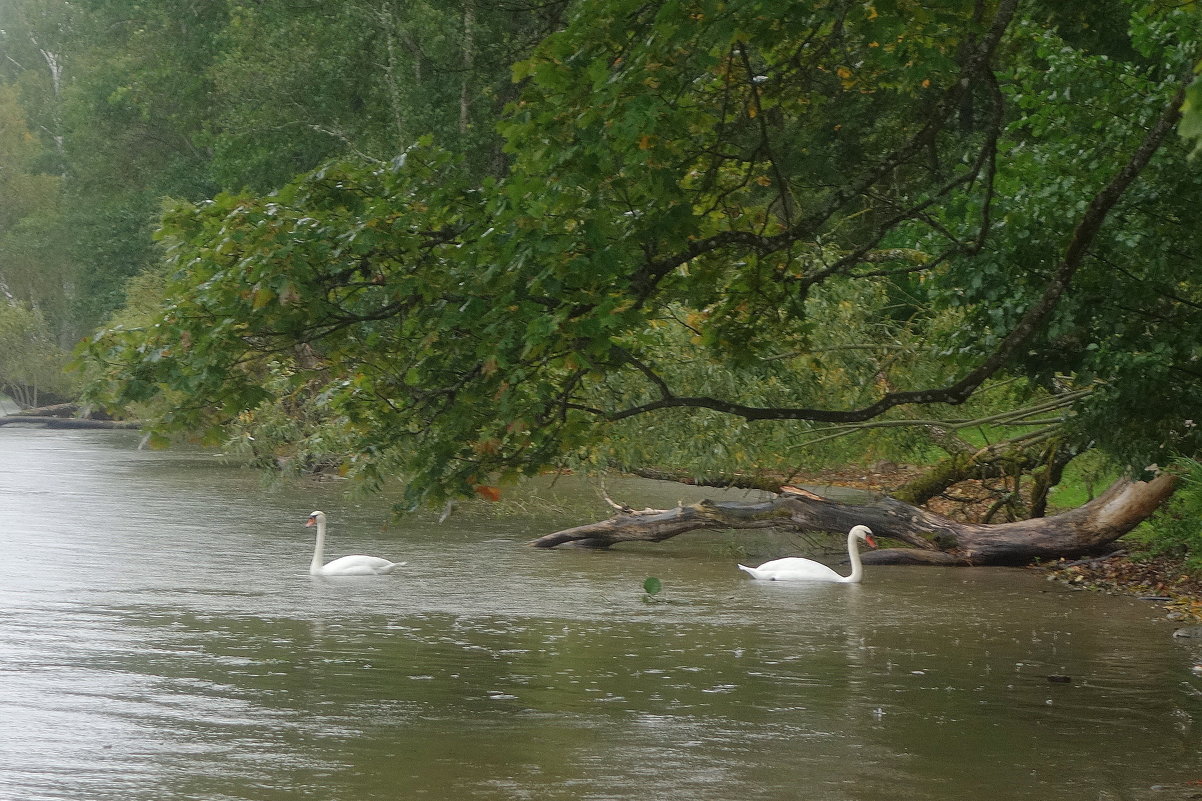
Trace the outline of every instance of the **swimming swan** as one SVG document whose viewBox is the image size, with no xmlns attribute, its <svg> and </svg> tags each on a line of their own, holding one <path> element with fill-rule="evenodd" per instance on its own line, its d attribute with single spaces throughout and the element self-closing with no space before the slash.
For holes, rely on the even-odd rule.
<svg viewBox="0 0 1202 801">
<path fill-rule="evenodd" d="M 738 565 L 740 569 L 757 579 L 768 580 L 788 580 L 842 583 L 858 583 L 862 581 L 863 569 L 859 554 L 859 543 L 862 539 L 871 547 L 876 547 L 876 543 L 869 528 L 863 525 L 856 525 L 850 531 L 847 538 L 849 555 L 852 567 L 851 575 L 843 577 L 827 566 L 809 559 L 793 557 L 779 559 L 767 562 L 755 568 Z"/>
<path fill-rule="evenodd" d="M 326 515 L 321 511 L 314 511 L 309 516 L 305 524 L 306 527 L 317 526 L 316 541 L 313 558 L 309 571 L 311 575 L 338 576 L 352 576 L 389 574 L 398 567 L 403 566 L 405 562 L 394 563 L 381 558 L 362 555 L 352 555 L 339 558 L 327 564 L 322 564 L 325 540 L 326 524 Z"/>
</svg>

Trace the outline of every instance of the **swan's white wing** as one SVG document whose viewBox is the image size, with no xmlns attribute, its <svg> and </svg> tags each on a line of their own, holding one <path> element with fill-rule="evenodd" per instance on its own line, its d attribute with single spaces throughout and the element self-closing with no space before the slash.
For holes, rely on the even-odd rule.
<svg viewBox="0 0 1202 801">
<path fill-rule="evenodd" d="M 812 560 L 796 557 L 788 557 L 767 562 L 754 569 L 739 566 L 755 578 L 769 580 L 845 581 L 843 577 L 827 566 Z"/>
<path fill-rule="evenodd" d="M 382 558 L 362 555 L 350 555 L 332 561 L 323 566 L 320 571 L 320 575 L 377 575 L 390 573 L 396 568 L 406 563 L 394 563 Z"/>
</svg>

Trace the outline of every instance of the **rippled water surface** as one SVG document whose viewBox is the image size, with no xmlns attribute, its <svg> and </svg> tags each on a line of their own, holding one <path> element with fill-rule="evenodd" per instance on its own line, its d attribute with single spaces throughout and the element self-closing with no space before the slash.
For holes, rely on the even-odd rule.
<svg viewBox="0 0 1202 801">
<path fill-rule="evenodd" d="M 1031 571 L 870 567 L 862 586 L 754 583 L 733 568 L 742 555 L 728 536 L 686 536 L 658 546 L 630 546 L 608 553 L 533 550 L 523 544 L 533 536 L 606 514 L 593 489 L 567 480 L 497 507 L 467 504 L 441 526 L 431 517 L 391 524 L 384 500 L 348 500 L 334 483 L 266 489 L 257 476 L 202 453 L 138 451 L 136 437 L 123 432 L 56 432 L 8 426 L 0 435 L 0 799 L 96 801 L 274 799 L 766 799 L 1144 799 L 1202 777 L 1199 743 L 1202 681 L 1190 668 L 1202 659 L 1195 641 L 1175 640 L 1154 604 L 1066 591 Z M 306 575 L 313 540 L 302 519 L 315 507 L 332 518 L 327 558 L 358 551 L 410 562 L 390 577 L 329 579 Z M 676 486 L 610 481 L 608 492 L 635 505 L 667 505 L 687 496 Z M 738 539 L 754 561 L 808 545 L 799 539 Z M 663 579 L 662 602 L 647 603 L 641 584 L 648 575 Z"/>
</svg>

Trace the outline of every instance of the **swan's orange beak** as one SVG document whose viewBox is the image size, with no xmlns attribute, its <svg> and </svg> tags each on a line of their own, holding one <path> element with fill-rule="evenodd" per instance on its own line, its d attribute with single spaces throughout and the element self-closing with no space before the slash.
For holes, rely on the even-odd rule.
<svg viewBox="0 0 1202 801">
<path fill-rule="evenodd" d="M 876 542 L 872 535 L 867 535 L 865 538 L 865 542 L 872 548 L 878 547 Z"/>
<path fill-rule="evenodd" d="M 315 519 L 311 517 L 306 520 L 305 524 L 305 527 L 311 527 L 316 524 L 315 523 Z"/>
</svg>

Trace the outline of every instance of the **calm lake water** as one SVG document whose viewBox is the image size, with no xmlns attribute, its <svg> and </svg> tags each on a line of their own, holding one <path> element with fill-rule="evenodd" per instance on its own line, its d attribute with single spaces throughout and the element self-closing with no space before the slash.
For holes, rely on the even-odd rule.
<svg viewBox="0 0 1202 801">
<path fill-rule="evenodd" d="M 759 561 L 809 546 L 798 537 L 689 535 L 655 546 L 628 546 L 606 553 L 534 550 L 523 544 L 536 535 L 607 514 L 594 489 L 573 479 L 531 488 L 500 505 L 466 504 L 440 526 L 433 515 L 392 524 L 385 499 L 345 499 L 338 481 L 266 488 L 258 476 L 203 453 L 142 451 L 126 432 L 64 432 L 9 426 L 0 429 L 0 798 L 16 801 L 512 799 L 896 800 L 1156 799 L 1201 778 L 1202 678 L 1190 670 L 1202 657 L 1197 640 L 1180 640 L 1152 602 L 1067 591 L 1031 570 L 868 567 L 862 586 L 756 583 L 734 569 L 741 557 Z M 331 516 L 327 558 L 361 552 L 410 562 L 392 577 L 310 578 L 312 532 L 301 525 L 315 507 Z M 607 492 L 633 505 L 666 505 L 699 497 L 697 490 L 647 482 L 610 480 Z M 663 580 L 662 602 L 647 603 L 641 585 L 649 575 Z"/>
</svg>

